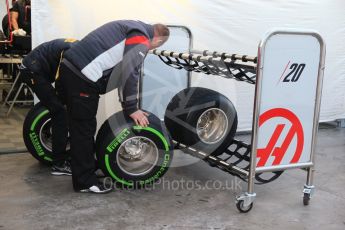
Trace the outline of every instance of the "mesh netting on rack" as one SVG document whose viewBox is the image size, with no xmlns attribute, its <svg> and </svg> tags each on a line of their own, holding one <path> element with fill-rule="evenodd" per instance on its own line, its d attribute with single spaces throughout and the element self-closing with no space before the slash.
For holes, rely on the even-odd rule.
<svg viewBox="0 0 345 230">
<path fill-rule="evenodd" d="M 257 57 L 253 57 L 245 55 L 230 54 L 224 53 L 205 51 L 194 51 L 191 53 L 184 53 L 172 52 L 164 50 L 155 50 L 150 51 L 150 53 L 156 55 L 166 64 L 174 68 L 179 69 L 185 69 L 186 71 L 201 72 L 206 74 L 217 75 L 222 77 L 235 79 L 239 81 L 243 81 L 251 84 L 255 84 L 256 80 L 256 75 Z"/>
<path fill-rule="evenodd" d="M 243 169 L 247 171 L 249 171 L 250 165 L 250 159 L 251 145 L 235 139 L 224 153 L 217 157 L 228 163 L 234 165 Z M 263 184 L 271 182 L 278 178 L 283 172 L 284 171 L 276 171 L 274 172 L 256 173 L 255 177 L 256 181 L 255 183 L 258 184 Z"/>
<path fill-rule="evenodd" d="M 224 153 L 218 156 L 207 155 L 207 154 L 203 152 L 190 147 L 178 142 L 174 141 L 175 146 L 173 147 L 176 149 L 180 149 L 189 154 L 204 160 L 204 161 L 208 162 L 211 166 L 216 167 L 234 176 L 238 177 L 244 181 L 248 182 L 248 174 L 250 166 L 250 159 L 251 145 L 246 143 L 239 140 L 234 139 L 227 149 Z M 273 181 L 280 177 L 283 171 L 276 171 L 273 172 L 256 173 L 255 178 L 256 181 L 255 184 L 265 184 Z"/>
</svg>

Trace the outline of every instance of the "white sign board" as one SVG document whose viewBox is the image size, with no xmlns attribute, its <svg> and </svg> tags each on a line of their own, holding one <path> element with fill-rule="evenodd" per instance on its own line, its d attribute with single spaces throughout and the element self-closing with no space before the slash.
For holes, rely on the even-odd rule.
<svg viewBox="0 0 345 230">
<path fill-rule="evenodd" d="M 257 169 L 261 167 L 268 167 L 286 166 L 294 164 L 306 163 L 311 161 L 311 155 L 313 151 L 313 145 L 318 121 L 320 85 L 322 76 L 320 68 L 322 65 L 324 52 L 322 39 L 317 33 L 311 32 L 273 32 L 261 43 L 259 54 L 258 73 L 256 95 L 256 135 L 254 135 L 256 144 L 256 165 Z"/>
</svg>

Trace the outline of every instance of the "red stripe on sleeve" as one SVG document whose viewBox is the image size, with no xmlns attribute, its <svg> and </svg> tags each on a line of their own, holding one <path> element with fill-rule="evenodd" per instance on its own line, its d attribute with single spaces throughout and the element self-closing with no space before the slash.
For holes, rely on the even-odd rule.
<svg viewBox="0 0 345 230">
<path fill-rule="evenodd" d="M 125 43 L 125 45 L 141 44 L 146 45 L 144 46 L 150 47 L 150 44 L 148 39 L 144 36 L 133 36 L 135 37 L 128 38 Z"/>
</svg>

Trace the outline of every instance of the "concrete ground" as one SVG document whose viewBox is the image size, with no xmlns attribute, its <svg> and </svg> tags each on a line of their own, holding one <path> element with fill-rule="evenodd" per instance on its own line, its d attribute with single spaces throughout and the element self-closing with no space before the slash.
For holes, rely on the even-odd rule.
<svg viewBox="0 0 345 230">
<path fill-rule="evenodd" d="M 321 129 L 318 136 L 317 153 L 316 159 L 317 169 L 315 177 L 316 193 L 309 206 L 302 206 L 302 191 L 307 173 L 300 170 L 294 170 L 286 172 L 276 181 L 266 185 L 256 186 L 257 198 L 253 209 L 248 214 L 240 214 L 236 209 L 234 199 L 235 195 L 246 189 L 246 184 L 223 172 L 213 168 L 200 161 L 188 166 L 171 168 L 166 175 L 161 183 L 150 189 L 136 190 L 118 190 L 106 195 L 79 194 L 72 191 L 71 177 L 54 177 L 49 175 L 49 169 L 39 163 L 28 154 L 0 155 L 0 230 L 9 229 L 125 229 L 263 229 L 267 230 L 274 229 L 345 229 L 345 129 L 335 128 Z M 175 160 L 180 161 L 183 156 L 177 156 Z"/>
<path fill-rule="evenodd" d="M 14 107 L 9 116 L 6 116 L 9 106 L 4 107 L 0 108 L 0 151 L 15 150 L 25 150 L 26 148 L 23 139 L 22 134 L 22 130 L 23 122 L 28 111 L 31 106 Z"/>
</svg>

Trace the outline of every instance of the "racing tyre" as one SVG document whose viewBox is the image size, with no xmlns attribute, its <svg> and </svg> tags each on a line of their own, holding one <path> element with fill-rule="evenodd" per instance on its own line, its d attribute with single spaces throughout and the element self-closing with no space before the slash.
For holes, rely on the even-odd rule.
<svg viewBox="0 0 345 230">
<path fill-rule="evenodd" d="M 209 89 L 198 87 L 191 87 L 181 91 L 173 97 L 167 107 L 164 119 L 166 125 L 171 135 L 172 139 L 201 151 L 207 154 L 216 156 L 222 154 L 232 142 L 237 128 L 237 113 L 232 102 L 223 95 L 215 91 Z"/>
<path fill-rule="evenodd" d="M 37 103 L 28 113 L 24 121 L 23 128 L 23 137 L 26 147 L 33 157 L 39 161 L 47 165 L 51 165 L 52 161 L 52 141 L 51 118 L 48 109 L 39 103 Z M 66 148 L 69 149 L 69 143 Z"/>
<path fill-rule="evenodd" d="M 134 188 L 139 188 L 148 184 L 152 184 L 166 173 L 172 160 L 172 154 L 171 141 L 164 125 L 156 116 L 150 114 L 148 118 L 150 123 L 148 127 L 144 127 L 138 126 L 122 112 L 118 112 L 113 115 L 106 121 L 102 125 L 97 135 L 96 142 L 96 156 L 99 167 L 105 175 L 111 177 L 119 186 Z"/>
</svg>

